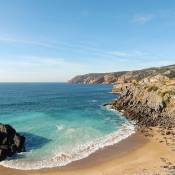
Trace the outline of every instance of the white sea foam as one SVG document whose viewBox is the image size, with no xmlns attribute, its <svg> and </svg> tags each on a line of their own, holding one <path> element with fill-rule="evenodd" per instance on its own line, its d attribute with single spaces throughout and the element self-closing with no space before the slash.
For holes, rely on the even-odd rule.
<svg viewBox="0 0 175 175">
<path fill-rule="evenodd" d="M 102 107 L 106 107 L 104 108 L 110 111 L 114 112 L 119 115 L 117 116 L 123 118 L 124 113 L 123 115 L 124 111 L 124 110 L 119 111 L 111 107 L 113 106 L 109 104 L 109 105 L 104 106 Z M 136 122 L 134 121 L 129 121 L 130 124 L 135 125 L 136 125 Z"/>
<path fill-rule="evenodd" d="M 92 100 L 93 103 L 94 101 L 94 103 L 98 101 L 96 100 Z"/>
<path fill-rule="evenodd" d="M 120 112 L 113 108 L 112 109 L 112 105 L 108 104 L 110 105 L 106 105 L 105 108 L 110 111 L 112 111 L 118 114 L 121 114 L 118 116 L 123 115 L 123 112 L 125 111 L 121 110 Z"/>
<path fill-rule="evenodd" d="M 61 131 L 62 130 L 64 129 L 64 125 L 56 125 L 57 130 Z"/>
<path fill-rule="evenodd" d="M 75 132 L 77 130 L 74 128 L 69 128 L 68 130 L 67 128 L 66 134 L 70 135 L 71 134 Z"/>
<path fill-rule="evenodd" d="M 111 145 L 115 144 L 133 134 L 135 131 L 134 125 L 128 122 L 126 122 L 126 123 L 122 125 L 120 129 L 110 134 L 103 137 L 99 138 L 92 142 L 90 142 L 86 144 L 79 145 L 75 148 L 73 149 L 69 152 L 56 153 L 53 157 L 46 160 L 37 161 L 33 161 L 21 160 L 20 159 L 16 160 L 10 160 L 2 161 L 0 164 L 6 167 L 14 168 L 15 169 L 28 170 L 46 168 L 50 168 L 55 167 L 64 166 L 74 161 L 82 159 L 87 157 L 98 150 Z"/>
</svg>

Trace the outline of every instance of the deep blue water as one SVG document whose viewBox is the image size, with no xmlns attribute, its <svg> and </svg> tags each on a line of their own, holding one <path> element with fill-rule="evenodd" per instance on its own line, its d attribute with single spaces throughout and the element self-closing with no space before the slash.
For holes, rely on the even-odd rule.
<svg viewBox="0 0 175 175">
<path fill-rule="evenodd" d="M 0 83 L 0 122 L 9 124 L 16 128 L 17 131 L 25 135 L 27 139 L 27 152 L 16 156 L 11 160 L 3 162 L 2 165 L 23 169 L 33 169 L 45 167 L 62 166 L 74 160 L 77 160 L 87 156 L 93 152 L 103 147 L 117 142 L 131 133 L 133 129 L 126 120 L 125 118 L 118 113 L 103 107 L 103 104 L 109 102 L 118 96 L 115 94 L 110 93 L 113 86 L 109 85 L 83 85 L 77 84 L 55 83 Z"/>
</svg>

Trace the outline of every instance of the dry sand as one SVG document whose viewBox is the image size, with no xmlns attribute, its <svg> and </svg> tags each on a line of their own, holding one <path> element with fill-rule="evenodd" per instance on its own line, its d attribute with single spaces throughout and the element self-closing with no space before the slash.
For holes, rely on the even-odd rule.
<svg viewBox="0 0 175 175">
<path fill-rule="evenodd" d="M 31 171 L 24 171 L 16 170 L 8 168 L 0 167 L 0 175 L 140 175 L 145 174 L 143 175 L 175 174 L 175 154 L 173 136 L 169 136 L 161 135 L 159 127 L 152 129 L 141 132 L 138 132 L 117 144 L 103 149 L 98 151 L 87 158 L 71 163 L 71 164 L 61 168 L 56 168 L 46 169 Z"/>
</svg>

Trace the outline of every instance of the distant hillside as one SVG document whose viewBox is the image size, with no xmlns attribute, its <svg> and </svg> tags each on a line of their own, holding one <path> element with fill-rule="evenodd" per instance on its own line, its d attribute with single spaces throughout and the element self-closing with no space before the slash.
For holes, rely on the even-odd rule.
<svg viewBox="0 0 175 175">
<path fill-rule="evenodd" d="M 164 75 L 165 75 L 170 78 L 175 77 L 175 65 L 171 65 L 169 66 L 159 67 L 155 67 L 146 69 L 130 71 L 126 71 L 109 73 L 92 73 L 83 75 L 79 75 L 69 80 L 69 83 L 73 83 L 92 84 L 110 84 L 119 83 L 126 82 L 124 83 L 130 82 L 134 80 L 138 81 L 149 76 L 154 76 L 159 74 Z"/>
</svg>

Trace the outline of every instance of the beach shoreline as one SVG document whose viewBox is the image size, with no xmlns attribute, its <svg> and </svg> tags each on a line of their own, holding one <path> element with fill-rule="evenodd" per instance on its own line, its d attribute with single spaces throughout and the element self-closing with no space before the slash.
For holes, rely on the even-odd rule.
<svg viewBox="0 0 175 175">
<path fill-rule="evenodd" d="M 166 160 L 170 160 L 175 162 L 173 154 L 175 154 L 170 147 L 163 143 L 158 142 L 162 139 L 160 134 L 156 131 L 154 134 L 154 137 L 148 136 L 147 132 L 136 131 L 136 132 L 127 138 L 114 145 L 106 147 L 102 149 L 97 151 L 91 155 L 86 158 L 73 162 L 63 167 L 35 170 L 19 170 L 7 168 L 0 166 L 0 172 L 4 175 L 50 175 L 90 175 L 120 175 L 127 174 L 125 175 L 146 173 L 150 174 L 153 173 L 157 173 L 166 174 L 167 170 L 164 166 L 163 168 L 165 162 L 162 161 L 163 157 Z M 151 129 L 149 132 L 154 133 Z"/>
<path fill-rule="evenodd" d="M 135 132 L 137 133 L 132 134 L 128 137 L 117 143 L 113 145 L 105 147 L 104 148 L 99 150 L 85 158 L 75 161 L 72 162 L 67 165 L 61 167 L 47 168 L 40 169 L 36 170 L 21 170 L 10 168 L 5 167 L 1 166 L 0 169 L 1 173 L 3 170 L 3 174 L 6 173 L 10 172 L 14 174 L 15 173 L 19 174 L 20 173 L 24 174 L 33 173 L 42 173 L 46 171 L 50 172 L 55 171 L 67 172 L 68 171 L 80 170 L 93 167 L 111 160 L 117 156 L 120 157 L 124 155 L 122 154 L 126 154 L 134 149 L 136 149 L 141 146 L 148 142 L 148 139 L 144 138 L 141 134 L 140 132 Z"/>
</svg>

